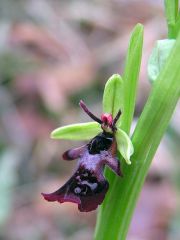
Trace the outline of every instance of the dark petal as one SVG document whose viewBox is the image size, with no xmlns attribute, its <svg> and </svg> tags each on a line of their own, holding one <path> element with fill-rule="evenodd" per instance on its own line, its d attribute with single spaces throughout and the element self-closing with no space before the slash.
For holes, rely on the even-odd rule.
<svg viewBox="0 0 180 240">
<path fill-rule="evenodd" d="M 100 157 L 101 161 L 100 159 L 101 164 L 106 165 L 112 170 L 119 176 L 123 176 L 120 168 L 120 162 L 117 157 L 114 157 L 110 151 L 102 151 L 100 155 Z"/>
<path fill-rule="evenodd" d="M 123 176 L 120 168 L 120 162 L 116 157 L 108 156 L 107 158 L 106 156 L 105 163 L 109 168 L 110 168 L 119 176 Z"/>
<path fill-rule="evenodd" d="M 82 100 L 80 100 L 79 104 L 80 106 L 90 117 L 91 118 L 95 121 L 99 123 L 100 124 L 102 124 L 102 121 L 97 117 L 90 111 Z"/>
<path fill-rule="evenodd" d="M 66 184 L 56 191 L 50 194 L 42 194 L 44 198 L 48 201 L 57 201 L 61 203 L 68 202 L 72 202 L 78 204 L 78 207 L 81 212 L 88 212 L 96 209 L 102 202 L 108 189 L 108 183 L 103 177 L 99 182 L 98 180 L 90 171 L 81 167 L 79 167 L 79 168 L 76 172 L 66 183 Z"/>
<path fill-rule="evenodd" d="M 87 148 L 87 145 L 85 145 L 80 147 L 72 149 L 71 149 L 63 153 L 63 155 L 62 155 L 64 160 L 73 160 L 79 158 Z"/>
</svg>

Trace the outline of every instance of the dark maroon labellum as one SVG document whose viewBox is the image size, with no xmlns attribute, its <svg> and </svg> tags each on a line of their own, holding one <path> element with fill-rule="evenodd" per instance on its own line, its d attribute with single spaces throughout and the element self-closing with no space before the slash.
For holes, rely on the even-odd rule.
<svg viewBox="0 0 180 240">
<path fill-rule="evenodd" d="M 120 169 L 120 163 L 116 157 L 116 144 L 114 136 L 116 129 L 115 125 L 120 116 L 121 112 L 119 111 L 116 117 L 113 119 L 111 115 L 106 113 L 102 115 L 100 119 L 93 115 L 82 101 L 80 101 L 80 105 L 83 110 L 94 120 L 101 124 L 103 132 L 94 137 L 89 143 L 79 148 L 71 149 L 67 151 L 62 155 L 65 160 L 73 160 L 79 158 L 77 165 L 77 169 L 73 175 L 61 188 L 54 192 L 49 194 L 42 194 L 47 201 L 57 201 L 61 203 L 66 202 L 72 202 L 78 204 L 78 207 L 81 212 L 86 212 L 94 210 L 101 204 L 104 199 L 106 193 L 108 189 L 109 185 L 103 174 L 103 170 L 105 165 L 112 169 L 117 175 L 122 176 Z"/>
</svg>

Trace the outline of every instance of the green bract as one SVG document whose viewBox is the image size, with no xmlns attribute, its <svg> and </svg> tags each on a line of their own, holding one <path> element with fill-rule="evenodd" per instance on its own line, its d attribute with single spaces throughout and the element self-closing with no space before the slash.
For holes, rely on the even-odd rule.
<svg viewBox="0 0 180 240">
<path fill-rule="evenodd" d="M 124 223 L 124 218 L 129 216 L 129 195 L 134 192 L 131 188 L 129 192 L 129 183 L 133 183 L 132 179 L 132 175 L 129 176 L 128 172 L 133 172 L 137 165 L 133 160 L 132 166 L 129 166 L 122 161 L 121 166 L 122 166 L 124 178 L 120 179 L 107 169 L 106 168 L 105 175 L 109 182 L 111 186 L 101 207 L 99 211 L 98 216 L 96 227 L 95 235 L 94 239 L 97 240 L 120 239 L 123 240 L 125 239 L 126 229 Z M 137 24 L 133 30 L 129 43 L 128 52 L 126 57 L 125 68 L 123 76 L 123 88 L 122 93 L 123 91 L 122 104 L 122 116 L 120 120 L 121 126 L 117 125 L 117 127 L 129 134 L 132 121 L 134 113 L 135 104 L 136 100 L 137 84 L 139 76 L 139 72 L 141 63 L 141 59 L 143 43 L 143 27 L 141 24 Z M 120 145 L 125 138 L 127 140 L 123 142 L 123 147 L 126 143 L 126 151 L 124 151 L 124 157 L 128 160 L 133 151 L 133 148 L 131 144 L 121 131 L 118 131 L 116 134 L 117 142 L 119 142 L 118 150 L 120 151 Z M 136 147 L 134 153 L 132 157 L 135 161 L 136 151 Z M 130 194 L 125 198 L 127 192 Z M 122 155 L 122 149 L 121 152 Z"/>
<path fill-rule="evenodd" d="M 88 140 L 92 138 L 96 135 L 102 131 L 100 124 L 99 124 L 95 122 L 90 122 L 86 123 L 81 123 L 64 126 L 56 129 L 51 133 L 51 138 L 55 139 L 59 139 L 76 140 Z"/>
<path fill-rule="evenodd" d="M 153 50 L 151 55 L 149 59 L 148 68 L 148 76 L 150 81 L 153 82 L 156 80 L 160 72 L 163 68 L 167 60 L 172 49 L 174 45 L 176 40 L 172 39 L 167 39 L 163 40 L 158 40 L 154 49 Z"/>
<path fill-rule="evenodd" d="M 128 50 L 125 63 L 125 67 L 123 77 L 123 105 L 122 112 L 123 112 L 121 120 L 121 127 L 128 135 L 129 133 L 134 113 L 135 104 L 136 100 L 137 85 L 138 81 L 141 62 L 142 49 L 143 43 L 143 27 L 141 24 L 137 24 L 134 28 L 132 33 L 131 36 L 128 48 Z"/>
<path fill-rule="evenodd" d="M 116 133 L 116 137 L 117 145 L 118 150 L 124 159 L 125 159 L 127 164 L 131 164 L 130 158 L 134 151 L 133 145 L 130 138 L 129 137 L 126 133 L 127 132 L 125 132 L 119 128 L 118 128 Z"/>
</svg>

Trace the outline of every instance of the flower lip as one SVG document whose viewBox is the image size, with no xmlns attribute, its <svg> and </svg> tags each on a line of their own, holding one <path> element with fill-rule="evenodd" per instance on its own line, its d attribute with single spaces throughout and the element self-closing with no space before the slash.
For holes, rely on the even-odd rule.
<svg viewBox="0 0 180 240">
<path fill-rule="evenodd" d="M 102 202 L 108 189 L 109 184 L 108 183 L 104 178 L 100 179 L 94 175 L 94 172 L 88 170 L 83 167 L 79 167 L 77 171 L 75 173 L 61 188 L 54 192 L 49 194 L 46 194 L 42 193 L 43 196 L 45 200 L 52 202 L 54 201 L 58 201 L 59 203 L 70 202 L 78 204 L 78 207 L 81 212 L 88 212 L 96 209 L 98 205 L 100 205 Z"/>
<path fill-rule="evenodd" d="M 122 176 L 120 169 L 120 163 L 117 158 L 113 157 L 113 154 L 109 150 L 100 151 L 100 153 L 90 154 L 89 152 L 88 145 L 79 148 L 71 149 L 66 152 L 66 160 L 76 159 L 79 153 L 81 156 L 78 161 L 77 169 L 70 179 L 60 188 L 56 191 L 52 193 L 48 194 L 42 194 L 46 200 L 51 202 L 58 201 L 59 203 L 70 202 L 78 204 L 78 207 L 81 212 L 88 212 L 94 210 L 101 204 L 104 199 L 109 187 L 108 181 L 104 178 L 103 171 L 105 165 L 111 168 L 118 176 Z M 106 133 L 109 137 L 111 136 L 107 133 Z"/>
<path fill-rule="evenodd" d="M 49 194 L 43 193 L 41 193 L 45 200 L 50 201 L 50 202 L 53 201 L 58 201 L 60 203 L 69 202 L 79 204 L 81 203 L 79 198 L 78 198 L 73 195 L 72 194 L 65 197 L 62 197 L 61 195 L 53 193 Z"/>
<path fill-rule="evenodd" d="M 42 193 L 44 199 L 51 202 L 58 201 L 59 203 L 70 202 L 78 204 L 78 207 L 81 212 L 88 212 L 96 209 L 103 201 L 107 191 L 108 191 L 109 185 L 108 181 L 104 178 L 103 171 L 105 165 L 112 169 L 118 176 L 122 176 L 120 168 L 120 163 L 115 156 L 116 150 L 116 142 L 114 136 L 115 131 L 117 130 L 115 125 L 121 115 L 121 111 L 119 111 L 114 119 L 111 114 L 106 113 L 102 114 L 101 119 L 97 118 L 86 106 L 83 101 L 80 101 L 80 106 L 92 119 L 100 124 L 103 130 L 103 132 L 94 137 L 88 144 L 83 146 L 66 151 L 63 155 L 63 160 L 73 160 L 79 158 L 77 169 L 73 175 L 63 186 L 53 193 L 47 194 Z"/>
</svg>

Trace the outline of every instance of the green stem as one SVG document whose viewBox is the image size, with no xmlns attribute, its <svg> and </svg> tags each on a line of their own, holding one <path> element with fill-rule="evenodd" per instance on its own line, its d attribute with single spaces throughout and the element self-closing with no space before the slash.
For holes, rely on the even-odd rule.
<svg viewBox="0 0 180 240">
<path fill-rule="evenodd" d="M 107 240 L 111 239 L 116 240 L 125 240 L 134 209 L 140 192 L 141 190 L 151 162 L 161 140 L 165 132 L 176 105 L 179 98 L 180 88 L 179 78 L 180 74 L 180 63 L 179 59 L 180 49 L 180 36 L 178 36 L 176 43 L 165 65 L 158 78 L 154 84 L 151 93 L 138 122 L 132 139 L 135 151 L 132 157 L 132 165 L 130 166 L 123 164 L 122 163 L 124 178 L 119 178 L 113 175 L 113 184 L 110 188 L 106 199 L 101 209 L 96 230 L 95 237 L 96 240 Z"/>
<path fill-rule="evenodd" d="M 122 108 L 123 114 L 120 120 L 120 127 L 128 133 L 130 129 L 131 123 L 133 117 L 135 104 L 136 100 L 136 96 L 137 82 L 139 77 L 139 73 L 141 61 L 143 42 L 143 27 L 141 24 L 137 24 L 132 32 L 129 44 L 128 51 L 126 59 L 125 68 L 123 79 L 123 95 Z M 96 227 L 96 231 L 95 235 L 98 240 L 97 235 L 98 230 L 102 224 L 103 223 L 103 219 L 101 216 L 104 209 L 108 208 L 109 199 L 111 195 L 111 194 L 110 190 L 107 194 L 102 206 L 100 208 L 98 214 Z M 108 180 L 110 184 L 110 189 L 112 188 L 116 177 L 107 167 L 105 170 L 105 175 Z M 116 96 L 113 97 L 115 98 L 110 101 L 115 102 L 116 102 Z M 118 95 L 122 93 L 122 91 L 121 90 L 118 94 Z M 118 154 L 120 160 L 121 157 L 120 154 Z M 107 95 L 106 92 L 105 90 L 104 95 Z M 103 105 L 105 105 L 104 102 Z M 110 210 L 109 213 L 110 215 Z"/>
<path fill-rule="evenodd" d="M 179 0 L 164 0 L 165 10 L 167 22 L 168 28 L 168 36 L 171 40 L 171 38 L 174 39 L 177 37 L 178 33 L 179 30 L 178 30 L 176 26 L 178 17 L 179 9 Z"/>
</svg>

